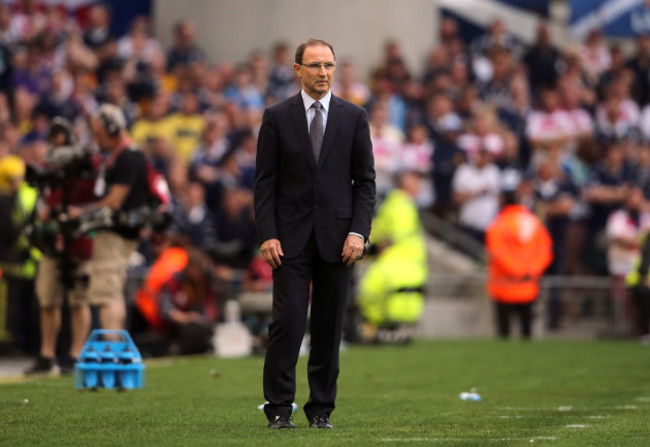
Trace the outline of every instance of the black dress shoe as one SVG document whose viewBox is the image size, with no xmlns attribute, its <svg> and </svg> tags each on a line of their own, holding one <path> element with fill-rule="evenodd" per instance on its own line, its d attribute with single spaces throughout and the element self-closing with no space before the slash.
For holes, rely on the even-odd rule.
<svg viewBox="0 0 650 447">
<path fill-rule="evenodd" d="M 332 429 L 333 427 L 328 417 L 323 415 L 319 415 L 312 417 L 310 420 L 310 428 L 315 428 Z"/>
<path fill-rule="evenodd" d="M 296 427 L 291 420 L 289 416 L 276 416 L 271 420 L 269 420 L 268 427 L 274 429 L 295 429 Z"/>
</svg>

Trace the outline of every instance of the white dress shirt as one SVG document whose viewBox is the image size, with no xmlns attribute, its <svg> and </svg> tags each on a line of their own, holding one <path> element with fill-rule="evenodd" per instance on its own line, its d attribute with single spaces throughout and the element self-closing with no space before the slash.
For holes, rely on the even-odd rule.
<svg viewBox="0 0 650 447">
<path fill-rule="evenodd" d="M 307 122 L 308 126 L 308 130 L 310 131 L 311 123 L 315 114 L 315 110 L 312 106 L 316 100 L 310 96 L 303 90 L 301 90 L 301 95 L 305 109 Z M 321 107 L 321 115 L 323 119 L 323 128 L 325 131 L 327 122 L 329 108 L 331 96 L 331 89 L 324 97 L 319 100 Z"/>
</svg>

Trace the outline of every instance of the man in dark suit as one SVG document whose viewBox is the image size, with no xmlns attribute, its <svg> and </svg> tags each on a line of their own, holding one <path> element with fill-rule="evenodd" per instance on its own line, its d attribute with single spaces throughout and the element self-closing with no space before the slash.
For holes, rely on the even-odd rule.
<svg viewBox="0 0 650 447">
<path fill-rule="evenodd" d="M 269 339 L 264 369 L 264 394 L 269 403 L 264 408 L 270 428 L 296 428 L 290 419 L 295 392 L 295 367 L 305 329 L 311 282 L 311 350 L 308 363 L 310 396 L 304 410 L 312 428 L 332 428 L 329 417 L 334 408 L 339 367 L 339 350 L 343 320 L 354 262 L 361 257 L 369 233 L 375 201 L 375 172 L 367 117 L 364 110 L 330 94 L 336 62 L 332 46 L 325 41 L 312 39 L 298 46 L 293 69 L 301 80 L 301 93 L 266 109 L 259 135 L 254 194 L 256 225 L 261 251 L 266 261 L 273 269 L 273 321 L 269 328 Z"/>
</svg>

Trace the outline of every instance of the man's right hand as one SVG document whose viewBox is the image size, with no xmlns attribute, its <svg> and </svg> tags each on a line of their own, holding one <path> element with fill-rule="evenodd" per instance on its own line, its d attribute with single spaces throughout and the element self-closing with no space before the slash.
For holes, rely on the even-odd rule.
<svg viewBox="0 0 650 447">
<path fill-rule="evenodd" d="M 265 260 L 271 267 L 275 269 L 282 264 L 281 257 L 285 255 L 282 250 L 281 245 L 279 240 L 274 238 L 275 239 L 269 239 L 263 242 L 260 247 L 261 252 Z"/>
</svg>

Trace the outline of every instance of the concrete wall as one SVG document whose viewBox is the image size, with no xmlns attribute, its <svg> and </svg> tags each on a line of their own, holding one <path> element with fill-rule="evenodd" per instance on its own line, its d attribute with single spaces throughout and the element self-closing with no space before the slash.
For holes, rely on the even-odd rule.
<svg viewBox="0 0 650 447">
<path fill-rule="evenodd" d="M 154 11 L 156 36 L 167 46 L 171 43 L 173 24 L 181 18 L 192 18 L 197 25 L 197 38 L 211 62 L 226 60 L 240 62 L 253 49 L 269 50 L 278 40 L 286 41 L 293 48 L 310 37 L 318 37 L 332 42 L 338 59 L 351 58 L 357 63 L 360 76 L 366 76 L 370 68 L 380 61 L 383 46 L 387 39 L 394 38 L 400 42 L 409 68 L 419 75 L 428 51 L 432 46 L 436 35 L 436 8 L 433 0 L 156 0 Z"/>
</svg>

